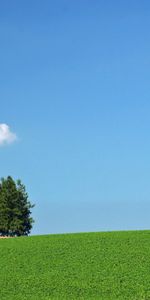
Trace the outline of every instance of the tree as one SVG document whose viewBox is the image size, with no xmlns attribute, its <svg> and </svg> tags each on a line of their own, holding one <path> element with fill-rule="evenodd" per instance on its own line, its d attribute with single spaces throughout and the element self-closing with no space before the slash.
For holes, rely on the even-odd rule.
<svg viewBox="0 0 150 300">
<path fill-rule="evenodd" d="M 10 175 L 6 179 L 2 178 L 0 182 L 0 235 L 12 236 L 16 236 L 27 235 L 29 234 L 32 228 L 32 225 L 34 221 L 31 216 L 31 208 L 35 207 L 32 205 L 28 199 L 28 194 L 27 194 L 25 186 L 22 184 L 21 180 L 14 181 Z"/>
</svg>

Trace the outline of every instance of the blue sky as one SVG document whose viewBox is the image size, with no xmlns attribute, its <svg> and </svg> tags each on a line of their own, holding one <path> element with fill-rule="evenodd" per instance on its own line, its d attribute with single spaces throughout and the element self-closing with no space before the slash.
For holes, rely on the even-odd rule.
<svg viewBox="0 0 150 300">
<path fill-rule="evenodd" d="M 116 1 L 89 0 L 77 1 L 62 0 L 48 1 L 34 1 L 7 0 L 0 2 L 0 124 L 7 124 L 12 132 L 16 134 L 18 138 L 13 144 L 0 146 L 0 177 L 10 175 L 16 179 L 21 178 L 27 189 L 31 200 L 36 204 L 33 214 L 36 221 L 32 233 L 37 234 L 67 232 L 137 229 L 150 228 L 150 96 L 150 37 L 149 33 L 150 23 L 150 3 L 146 1 Z"/>
</svg>

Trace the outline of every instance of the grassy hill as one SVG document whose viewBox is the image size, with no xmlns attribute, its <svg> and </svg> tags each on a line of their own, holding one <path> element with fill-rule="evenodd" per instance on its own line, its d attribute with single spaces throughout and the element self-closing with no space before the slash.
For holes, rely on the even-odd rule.
<svg viewBox="0 0 150 300">
<path fill-rule="evenodd" d="M 150 231 L 132 231 L 128 232 L 87 233 L 79 234 L 74 234 L 54 235 L 25 237 L 10 239 L 0 239 L 0 300 L 23 300 L 28 299 L 32 300 L 65 299 L 103 299 L 110 300 L 124 299 L 133 300 L 150 299 Z"/>
</svg>

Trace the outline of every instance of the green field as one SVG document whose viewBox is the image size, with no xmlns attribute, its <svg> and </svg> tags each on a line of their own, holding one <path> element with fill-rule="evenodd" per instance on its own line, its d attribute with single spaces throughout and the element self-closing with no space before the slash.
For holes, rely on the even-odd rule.
<svg viewBox="0 0 150 300">
<path fill-rule="evenodd" d="M 130 231 L 128 232 L 87 233 L 25 237 L 0 240 L 0 300 L 21 300 L 28 299 L 32 300 L 65 299 L 108 299 L 126 299 L 130 300 L 135 299 L 150 299 L 150 231 Z"/>
</svg>

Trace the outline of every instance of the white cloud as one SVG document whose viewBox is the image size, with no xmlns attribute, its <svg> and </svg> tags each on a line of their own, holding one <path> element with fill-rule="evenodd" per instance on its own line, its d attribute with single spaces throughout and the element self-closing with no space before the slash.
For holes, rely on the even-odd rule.
<svg viewBox="0 0 150 300">
<path fill-rule="evenodd" d="M 0 124 L 0 146 L 1 146 L 12 143 L 17 139 L 17 137 L 15 133 L 11 132 L 10 127 L 6 124 Z"/>
</svg>

